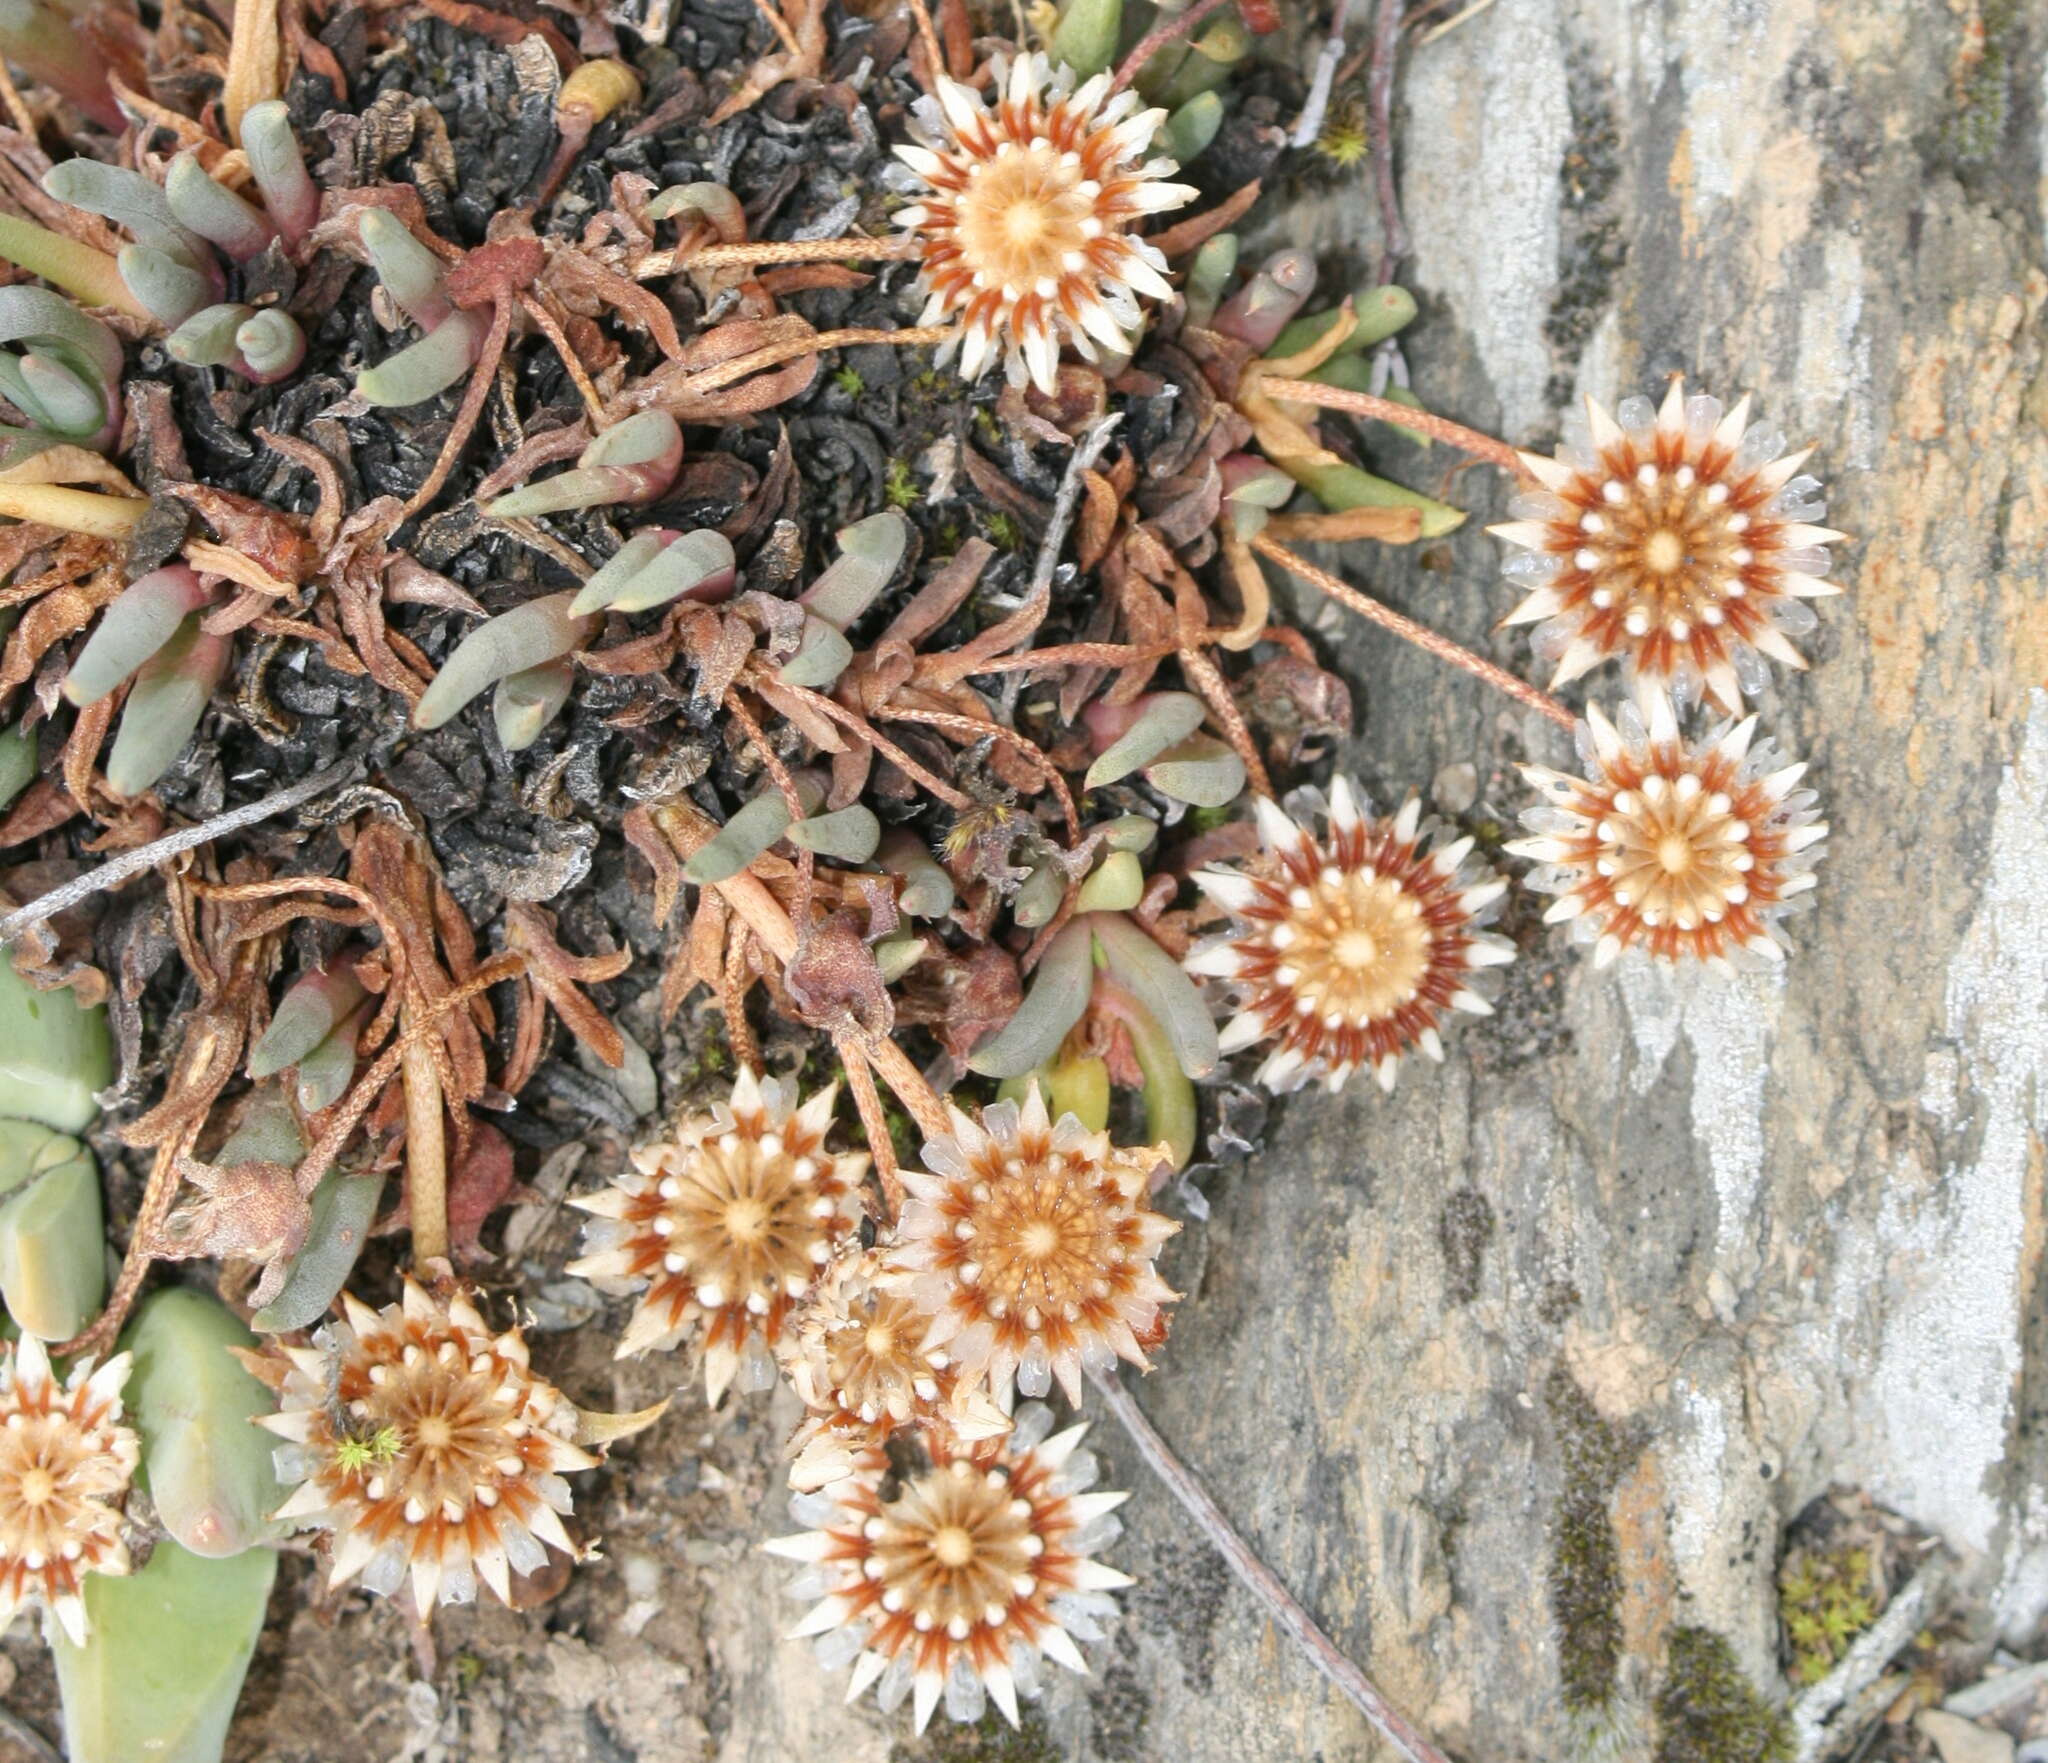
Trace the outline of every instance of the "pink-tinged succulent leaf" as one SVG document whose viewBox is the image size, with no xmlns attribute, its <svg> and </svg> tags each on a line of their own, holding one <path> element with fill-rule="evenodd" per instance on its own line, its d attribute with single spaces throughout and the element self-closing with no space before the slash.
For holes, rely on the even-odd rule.
<svg viewBox="0 0 2048 1763">
<path fill-rule="evenodd" d="M 440 258 L 412 234 L 394 215 L 381 207 L 364 208 L 358 222 L 359 235 L 378 278 L 403 313 L 429 332 L 441 325 L 454 309 L 445 288 L 445 267 Z"/>
<path fill-rule="evenodd" d="M 189 149 L 172 160 L 165 177 L 164 194 L 173 221 L 221 249 L 237 263 L 259 255 L 278 234 L 268 217 L 211 177 L 200 163 L 196 150 Z"/>
<path fill-rule="evenodd" d="M 186 619 L 172 639 L 147 660 L 137 674 L 124 705 L 105 770 L 108 786 L 119 795 L 132 798 L 151 787 L 178 757 L 191 738 L 227 665 L 230 639 L 202 631 L 197 614 Z"/>
<path fill-rule="evenodd" d="M 171 642 L 189 616 L 207 606 L 210 596 L 193 570 L 181 563 L 150 572 L 126 588 L 108 607 L 65 678 L 63 693 L 73 704 L 84 707 L 106 696 Z"/>
<path fill-rule="evenodd" d="M 583 645 L 596 625 L 593 619 L 572 614 L 573 594 L 559 593 L 529 601 L 479 625 L 462 639 L 413 709 L 414 727 L 427 730 L 441 726 L 473 699 L 500 680 L 567 656 Z"/>
<path fill-rule="evenodd" d="M 289 121 L 288 106 L 281 100 L 269 100 L 251 107 L 242 118 L 241 143 L 268 214 L 287 244 L 294 245 L 310 231 L 319 214 L 319 192 L 308 174 Z"/>
<path fill-rule="evenodd" d="M 1312 253 L 1288 247 L 1271 255 L 1216 312 L 1212 329 L 1242 341 L 1263 353 L 1270 349 L 1313 292 L 1317 277 Z"/>
<path fill-rule="evenodd" d="M 282 309 L 270 308 L 256 313 L 236 330 L 235 340 L 247 377 L 257 384 L 271 384 L 296 372 L 305 355 L 306 341 L 301 325 Z"/>
<path fill-rule="evenodd" d="M 299 978 L 281 997 L 269 1025 L 250 1052 L 246 1075 L 257 1081 L 300 1062 L 354 1012 L 364 999 L 364 988 L 346 959 L 338 959 L 333 966 L 315 969 Z"/>
</svg>

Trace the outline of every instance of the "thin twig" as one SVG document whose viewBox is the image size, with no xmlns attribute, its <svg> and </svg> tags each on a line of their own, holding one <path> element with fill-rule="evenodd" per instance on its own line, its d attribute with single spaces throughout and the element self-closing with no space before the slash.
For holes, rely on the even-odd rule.
<svg viewBox="0 0 2048 1763">
<path fill-rule="evenodd" d="M 863 1043 L 850 1032 L 833 1036 L 868 1141 L 883 1194 L 887 1215 L 879 1222 L 891 1225 L 900 1215 L 906 1198 L 890 1132 Z"/>
<path fill-rule="evenodd" d="M 1061 552 L 1073 521 L 1084 486 L 1084 478 L 1108 446 L 1122 420 L 1121 412 L 1109 414 L 1094 425 L 1077 443 L 1067 463 L 1048 524 L 1037 554 L 1029 590 L 1031 597 L 1049 593 Z"/>
<path fill-rule="evenodd" d="M 353 761 L 333 765 L 275 793 L 129 851 L 23 905 L 0 920 L 0 946 L 7 945 L 38 924 L 100 892 L 114 889 L 134 876 L 225 835 L 286 813 L 325 793 L 352 773 Z"/>
<path fill-rule="evenodd" d="M 1578 720 L 1571 710 L 1554 697 L 1375 600 L 1261 533 L 1250 541 L 1253 549 L 1354 611 L 1434 655 L 1474 675 L 1570 731 Z"/>
<path fill-rule="evenodd" d="M 1399 203 L 1394 164 L 1392 119 L 1394 82 L 1405 0 L 1379 0 L 1374 32 L 1371 69 L 1368 81 L 1368 108 L 1377 200 L 1380 211 L 1383 241 L 1377 282 L 1390 283 L 1400 262 L 1408 253 L 1409 242 Z"/>
<path fill-rule="evenodd" d="M 682 384 L 689 393 L 699 394 L 718 389 L 785 361 L 842 347 L 878 343 L 905 346 L 916 346 L 946 341 L 955 335 L 955 326 L 938 326 L 895 329 L 858 328 L 826 331 L 764 347 L 736 357 L 688 377 Z"/>
<path fill-rule="evenodd" d="M 791 27 L 770 0 L 755 0 L 755 5 L 782 44 L 786 52 L 793 57 L 801 58 L 803 54 L 802 46 Z"/>
<path fill-rule="evenodd" d="M 1302 403 L 1401 425 L 1445 442 L 1473 456 L 1493 464 L 1521 479 L 1527 476 L 1515 449 L 1506 443 L 1438 415 L 1366 393 L 1304 380 L 1260 376 L 1257 380 L 1257 391 L 1278 401 Z"/>
<path fill-rule="evenodd" d="M 1417 39 L 1417 48 L 1428 46 L 1491 7 L 1496 0 L 1473 0 L 1472 4 L 1467 5 L 1453 16 L 1431 27 Z"/>
<path fill-rule="evenodd" d="M 1195 26 L 1224 4 L 1226 0 L 1196 0 L 1195 4 L 1186 10 L 1155 25 L 1133 48 L 1118 67 L 1110 89 L 1112 95 L 1128 86 L 1154 55 L 1191 31 Z"/>
<path fill-rule="evenodd" d="M 1312 146 L 1321 134 L 1338 67 L 1344 51 L 1344 32 L 1348 23 L 1352 0 L 1338 0 L 1326 38 L 1318 57 L 1306 103 L 1289 143 L 1296 149 Z"/>
<path fill-rule="evenodd" d="M 1363 1714 L 1369 1723 L 1411 1763 L 1448 1763 L 1448 1759 L 1352 1662 L 1252 1549 L 1193 1473 L 1179 1460 L 1114 1373 L 1089 1373 L 1090 1379 L 1150 1467 L 1192 1517 L 1241 1582 L 1262 1603 L 1280 1628 L 1296 1643 L 1310 1663 Z"/>
<path fill-rule="evenodd" d="M 947 78 L 947 66 L 925 0 L 909 0 L 919 38 L 930 66 L 930 78 L 933 83 L 932 91 L 936 96 L 936 83 Z"/>
<path fill-rule="evenodd" d="M 683 269 L 762 266 L 771 264 L 855 260 L 893 260 L 912 255 L 919 244 L 910 234 L 883 238 L 849 237 L 807 240 L 735 242 L 649 253 L 638 261 L 633 273 L 637 279 L 646 280 Z"/>
</svg>

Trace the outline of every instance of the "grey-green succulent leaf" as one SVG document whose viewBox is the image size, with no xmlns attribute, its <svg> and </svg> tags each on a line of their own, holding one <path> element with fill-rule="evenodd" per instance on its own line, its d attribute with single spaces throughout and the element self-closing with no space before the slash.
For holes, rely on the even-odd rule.
<svg viewBox="0 0 2048 1763">
<path fill-rule="evenodd" d="M 1129 851 L 1112 850 L 1097 868 L 1085 878 L 1077 894 L 1076 907 L 1077 912 L 1132 910 L 1142 901 L 1144 889 L 1144 872 L 1137 856 Z"/>
<path fill-rule="evenodd" d="M 230 639 L 203 631 L 198 613 L 185 620 L 171 639 L 141 666 L 125 703 L 104 771 L 109 787 L 124 797 L 135 797 L 152 786 L 178 757 L 194 733 L 227 663 Z"/>
<path fill-rule="evenodd" d="M 366 402 L 377 407 L 402 408 L 426 402 L 461 380 L 479 358 L 485 333 L 484 322 L 466 312 L 454 311 L 416 341 L 362 372 L 357 376 L 356 391 Z"/>
<path fill-rule="evenodd" d="M 224 366 L 233 361 L 237 353 L 237 334 L 243 324 L 255 316 L 255 308 L 243 304 L 228 302 L 203 307 L 177 326 L 166 339 L 165 348 L 172 358 L 186 365 L 198 367 Z"/>
<path fill-rule="evenodd" d="M 786 684 L 822 692 L 830 689 L 854 658 L 853 646 L 837 627 L 807 612 L 798 651 L 778 668 L 778 677 Z"/>
<path fill-rule="evenodd" d="M 175 156 L 167 170 L 163 188 L 170 214 L 177 224 L 220 248 L 238 263 L 260 254 L 277 234 L 268 217 L 211 177 L 201 165 L 196 149 L 189 149 Z"/>
<path fill-rule="evenodd" d="M 877 850 L 876 861 L 884 869 L 902 880 L 897 904 L 910 917 L 928 920 L 942 918 L 952 910 L 956 896 L 953 881 L 916 834 L 905 828 L 894 828 L 885 833 Z"/>
<path fill-rule="evenodd" d="M 357 231 L 374 270 L 397 306 L 421 328 L 432 331 L 455 310 L 445 290 L 445 269 L 442 260 L 389 211 L 371 206 L 360 213 Z"/>
<path fill-rule="evenodd" d="M 499 682 L 493 694 L 493 721 L 500 743 L 508 753 L 529 749 L 566 705 L 572 693 L 575 677 L 574 662 L 564 657 L 508 676 Z"/>
<path fill-rule="evenodd" d="M 311 229 L 318 217 L 319 192 L 309 176 L 290 124 L 288 106 L 281 100 L 269 100 L 251 107 L 242 115 L 241 145 L 269 216 L 289 245 L 295 243 Z"/>
<path fill-rule="evenodd" d="M 0 956 L 0 1117 L 36 1122 L 63 1133 L 75 1133 L 90 1123 L 99 1111 L 97 1096 L 112 1079 L 112 1046 L 104 1006 L 82 1006 L 70 988 L 39 992 L 17 974 L 11 962 Z"/>
<path fill-rule="evenodd" d="M 38 774 L 37 739 L 35 732 L 22 721 L 0 730 L 0 810 L 5 810 Z"/>
<path fill-rule="evenodd" d="M 176 638 L 189 617 L 207 605 L 209 596 L 194 570 L 176 563 L 141 576 L 110 603 L 63 681 L 63 695 L 76 706 L 87 707 L 109 694 Z"/>
<path fill-rule="evenodd" d="M 166 1539 L 137 1572 L 127 1576 L 85 1575 L 83 1591 L 90 1631 L 84 1645 L 75 1645 L 51 1623 L 44 1624 L 56 1667 L 69 1763 L 220 1763 L 229 1726 L 263 1624 L 278 1559 L 271 1549 L 252 1549 L 225 1561 L 205 1559 Z"/>
<path fill-rule="evenodd" d="M 1123 26 L 1123 0 L 1066 0 L 1049 45 L 1050 57 L 1055 66 L 1064 63 L 1083 80 L 1108 70 L 1115 60 Z"/>
<path fill-rule="evenodd" d="M 261 1333 L 280 1333 L 313 1326 L 328 1312 L 353 1270 L 370 1233 L 384 1184 L 381 1176 L 329 1173 L 315 1189 L 311 1202 L 307 1239 L 295 1256 L 276 1300 L 251 1316 L 252 1326 Z"/>
<path fill-rule="evenodd" d="M 833 860 L 852 863 L 865 862 L 873 855 L 880 841 L 881 827 L 875 814 L 862 804 L 856 803 L 836 811 L 791 822 L 783 835 L 793 844 Z"/>
<path fill-rule="evenodd" d="M 1186 1077 L 1203 1078 L 1213 1072 L 1220 1057 L 1217 1032 L 1208 1007 L 1182 968 L 1152 937 L 1122 914 L 1102 913 L 1078 916 L 1074 922 L 1091 926 L 1108 972 L 1162 1028 Z"/>
<path fill-rule="evenodd" d="M 861 616 L 894 577 L 908 546 L 911 528 L 907 518 L 898 510 L 888 509 L 842 528 L 837 535 L 839 556 L 798 599 L 809 612 L 843 632 Z"/>
<path fill-rule="evenodd" d="M 793 819 L 787 802 L 779 788 L 771 785 L 738 809 L 721 829 L 683 864 L 683 878 L 695 884 L 710 885 L 725 881 L 742 872 L 783 835 Z"/>
<path fill-rule="evenodd" d="M 1137 718 L 1091 765 L 1083 782 L 1089 790 L 1111 784 L 1139 769 L 1198 730 L 1206 715 L 1206 707 L 1200 697 L 1184 692 L 1161 692 L 1148 695 Z"/>
<path fill-rule="evenodd" d="M 171 1287 L 145 1298 L 122 1340 L 135 1359 L 125 1393 L 126 1408 L 141 1438 L 144 1474 L 159 1517 L 174 1540 L 195 1555 L 216 1559 L 233 1556 L 281 1534 L 269 1517 L 284 1497 L 272 1466 L 273 1437 L 251 1423 L 275 1408 L 269 1392 L 229 1350 L 254 1348 L 257 1338 L 215 1297 L 193 1288 Z"/>
<path fill-rule="evenodd" d="M 1087 1010 L 1094 980 L 1092 934 L 1087 920 L 1077 915 L 1052 939 L 1032 976 L 1030 987 L 1011 1019 L 971 1053 L 967 1066 L 981 1075 L 997 1078 L 1017 1078 L 1051 1062 L 1065 1039 Z"/>
<path fill-rule="evenodd" d="M 303 975 L 282 994 L 268 1027 L 252 1047 L 245 1071 L 252 1080 L 260 1080 L 297 1063 L 355 1011 L 365 996 L 364 988 L 350 967 L 340 962 L 329 968 L 317 968 Z"/>
<path fill-rule="evenodd" d="M 149 245 L 133 244 L 122 247 L 117 256 L 120 275 L 132 294 L 157 322 L 173 328 L 219 297 L 220 286 L 216 278 L 167 251 Z"/>
<path fill-rule="evenodd" d="M 46 1341 L 70 1340 L 100 1312 L 107 1291 L 107 1257 L 101 1189 L 97 1169 L 90 1153 L 73 1138 L 25 1120 L 0 1120 L 0 1293 L 9 1314 L 24 1332 Z"/>
<path fill-rule="evenodd" d="M 1198 94 L 1174 110 L 1162 128 L 1158 140 L 1163 150 L 1181 166 L 1186 166 L 1210 146 L 1220 131 L 1225 115 L 1224 105 L 1218 92 L 1210 91 Z"/>
<path fill-rule="evenodd" d="M 701 529 L 679 535 L 662 547 L 652 559 L 622 578 L 613 577 L 598 596 L 591 591 L 600 576 L 593 576 L 577 597 L 577 603 L 623 613 L 643 612 L 684 597 L 719 598 L 730 587 L 737 564 L 730 541 L 714 529 Z"/>
<path fill-rule="evenodd" d="M 1242 759 L 1226 742 L 1209 735 L 1197 735 L 1159 755 L 1144 771 L 1145 779 L 1165 795 L 1199 808 L 1219 808 L 1235 801 L 1245 788 L 1246 774 Z"/>
<path fill-rule="evenodd" d="M 204 239 L 176 219 L 164 189 L 137 171 L 78 156 L 54 165 L 42 178 L 43 189 L 57 200 L 109 219 L 125 229 L 140 244 L 170 256 L 192 269 L 206 268 L 210 257 Z"/>
<path fill-rule="evenodd" d="M 597 621 L 575 615 L 571 607 L 577 596 L 566 592 L 536 598 L 484 622 L 463 637 L 414 707 L 413 726 L 429 730 L 440 726 L 497 681 L 570 655 L 588 639 Z"/>
<path fill-rule="evenodd" d="M 1021 928 L 1035 930 L 1051 922 L 1065 896 L 1067 876 L 1059 862 L 1048 858 L 1030 868 L 1011 902 L 1011 918 Z"/>
</svg>

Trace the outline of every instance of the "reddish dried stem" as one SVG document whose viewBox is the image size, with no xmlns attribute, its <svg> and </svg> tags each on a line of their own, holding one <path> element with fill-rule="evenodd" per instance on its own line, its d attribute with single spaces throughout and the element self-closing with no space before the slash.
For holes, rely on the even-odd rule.
<svg viewBox="0 0 2048 1763">
<path fill-rule="evenodd" d="M 1257 390 L 1278 401 L 1303 403 L 1400 425 L 1445 442 L 1473 456 L 1493 464 L 1521 479 L 1527 475 L 1514 448 L 1499 440 L 1435 414 L 1372 395 L 1310 381 L 1259 376 Z"/>
<path fill-rule="evenodd" d="M 905 1192 L 888 1123 L 876 1088 L 864 1045 L 853 1035 L 841 1033 L 833 1038 L 844 1065 L 847 1081 L 871 1149 L 887 1212 L 881 1223 L 892 1224 L 900 1214 L 905 1201 Z"/>
<path fill-rule="evenodd" d="M 1162 49 L 1191 32 L 1193 28 L 1222 6 L 1227 0 L 1196 0 L 1195 4 L 1179 14 L 1157 24 L 1136 44 L 1117 69 L 1110 88 L 1112 95 L 1122 90 L 1134 80 L 1149 60 Z"/>
<path fill-rule="evenodd" d="M 1536 710 L 1570 732 L 1579 719 L 1561 701 L 1386 606 L 1262 534 L 1251 539 L 1251 548 L 1351 609 L 1437 657 L 1476 676 L 1531 709 Z"/>
<path fill-rule="evenodd" d="M 638 279 L 646 280 L 678 270 L 869 259 L 892 260 L 914 255 L 920 243 L 912 236 L 873 239 L 859 236 L 805 241 L 766 241 L 707 244 L 695 248 L 651 253 L 640 260 L 633 272 Z"/>
</svg>

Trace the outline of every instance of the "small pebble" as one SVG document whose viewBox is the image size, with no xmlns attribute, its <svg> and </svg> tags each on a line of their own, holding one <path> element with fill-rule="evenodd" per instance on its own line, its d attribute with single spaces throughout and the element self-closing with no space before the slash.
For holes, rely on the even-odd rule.
<svg viewBox="0 0 2048 1763">
<path fill-rule="evenodd" d="M 1466 813 L 1476 801 L 1478 793 L 1478 775 L 1475 765 L 1461 761 L 1446 765 L 1437 772 L 1431 787 L 1431 797 L 1437 809 L 1444 814 L 1456 816 Z"/>
<path fill-rule="evenodd" d="M 2015 1763 L 2014 1740 L 2004 1732 L 1984 1727 L 1955 1715 L 1938 1710 L 1924 1710 L 1916 1718 L 1917 1727 L 1934 1744 L 1942 1763 Z"/>
</svg>

